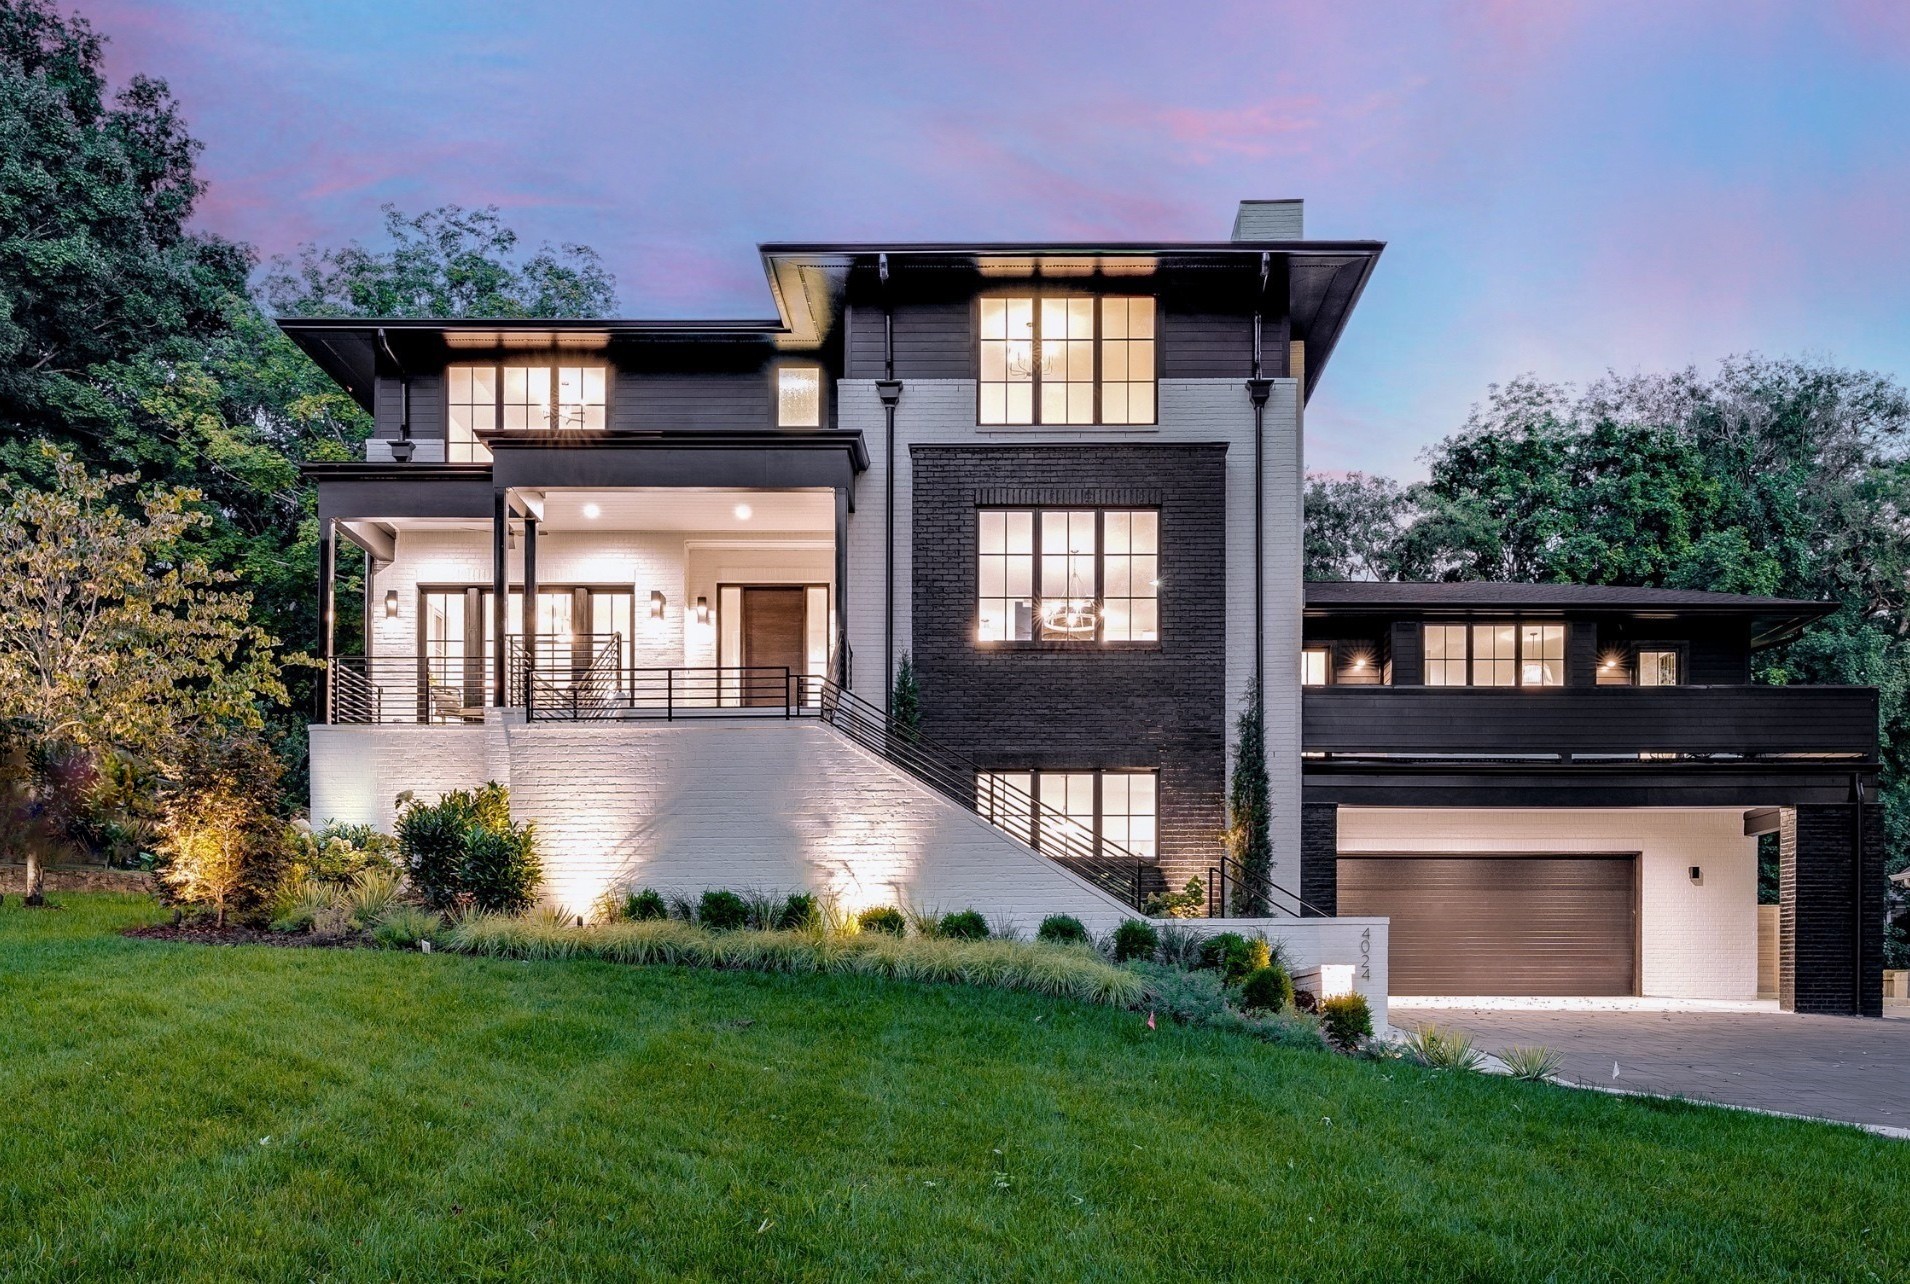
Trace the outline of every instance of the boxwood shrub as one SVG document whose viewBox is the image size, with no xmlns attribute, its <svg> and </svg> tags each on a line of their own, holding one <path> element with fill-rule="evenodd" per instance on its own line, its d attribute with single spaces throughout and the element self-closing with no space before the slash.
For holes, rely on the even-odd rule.
<svg viewBox="0 0 1910 1284">
<path fill-rule="evenodd" d="M 740 929 L 747 925 L 749 918 L 749 905 L 742 896 L 729 890 L 711 889 L 702 893 L 697 910 L 697 922 L 704 927 L 721 931 Z"/>
<path fill-rule="evenodd" d="M 1200 959 L 1202 968 L 1219 972 L 1224 982 L 1232 985 L 1255 971 L 1269 966 L 1272 962 L 1270 947 L 1264 938 L 1243 936 L 1237 933 L 1228 932 L 1214 935 L 1201 942 Z"/>
<path fill-rule="evenodd" d="M 1291 978 L 1284 968 L 1276 964 L 1258 968 L 1246 976 L 1240 986 L 1240 1007 L 1248 1012 L 1279 1012 L 1292 1010 L 1295 1006 L 1295 992 Z"/>
<path fill-rule="evenodd" d="M 939 934 L 944 938 L 956 940 L 982 940 L 988 938 L 989 930 L 985 918 L 977 911 L 969 909 L 949 913 L 942 918 L 939 925 Z"/>
<path fill-rule="evenodd" d="M 887 905 L 864 909 L 857 917 L 857 922 L 864 932 L 882 933 L 899 937 L 905 934 L 906 919 L 899 909 Z"/>
<path fill-rule="evenodd" d="M 1160 946 L 1160 933 L 1150 924 L 1140 919 L 1129 919 L 1122 922 L 1115 930 L 1112 941 L 1112 952 L 1115 963 L 1153 960 Z"/>
<path fill-rule="evenodd" d="M 1078 918 L 1059 914 L 1049 916 L 1043 920 L 1037 931 L 1037 939 L 1048 943 L 1085 943 L 1090 939 L 1088 931 Z"/>
</svg>

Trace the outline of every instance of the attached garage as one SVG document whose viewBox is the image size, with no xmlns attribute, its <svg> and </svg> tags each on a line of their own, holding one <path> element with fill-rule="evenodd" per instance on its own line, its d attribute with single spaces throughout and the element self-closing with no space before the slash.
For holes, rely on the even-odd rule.
<svg viewBox="0 0 1910 1284">
<path fill-rule="evenodd" d="M 1400 995 L 1565 996 L 1632 995 L 1638 993 L 1638 853 L 1487 854 L 1406 852 L 1341 856 L 1338 860 L 1338 913 L 1350 916 L 1390 917 L 1390 992 Z"/>
</svg>

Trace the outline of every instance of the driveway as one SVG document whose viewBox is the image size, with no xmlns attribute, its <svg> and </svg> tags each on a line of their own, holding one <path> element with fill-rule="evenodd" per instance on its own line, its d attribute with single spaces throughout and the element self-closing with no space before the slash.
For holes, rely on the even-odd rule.
<svg viewBox="0 0 1910 1284">
<path fill-rule="evenodd" d="M 1482 1051 L 1494 1052 L 1511 1045 L 1546 1045 L 1564 1054 L 1563 1080 L 1619 1090 L 1693 1098 L 1786 1113 L 1910 1131 L 1910 1020 L 1803 1016 L 1771 1012 L 1637 1011 L 1552 1011 L 1506 1008 L 1418 1008 L 1396 1003 L 1390 1010 L 1390 1022 L 1403 1030 L 1429 1024 L 1466 1031 Z"/>
</svg>

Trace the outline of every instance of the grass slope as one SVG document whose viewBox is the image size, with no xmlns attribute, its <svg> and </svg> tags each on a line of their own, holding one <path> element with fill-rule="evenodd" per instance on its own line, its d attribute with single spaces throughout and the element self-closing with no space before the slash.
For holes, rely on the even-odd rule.
<svg viewBox="0 0 1910 1284">
<path fill-rule="evenodd" d="M 246 1279 L 1231 1278 L 1901 1278 L 1910 1258 L 1910 1223 L 1901 1214 L 1908 1148 L 1846 1129 L 1298 1053 L 1184 1028 L 1149 1032 L 1138 1015 L 1012 993 L 884 982 L 353 951 L 197 947 L 122 940 L 113 931 L 157 912 L 129 898 L 67 896 L 63 912 L 0 911 L 0 1279 Z"/>
</svg>

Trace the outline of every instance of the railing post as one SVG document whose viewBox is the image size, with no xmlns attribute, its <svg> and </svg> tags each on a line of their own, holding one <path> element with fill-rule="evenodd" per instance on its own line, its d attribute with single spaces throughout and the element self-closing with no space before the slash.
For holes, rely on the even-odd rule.
<svg viewBox="0 0 1910 1284">
<path fill-rule="evenodd" d="M 793 716 L 792 711 L 790 685 L 791 671 L 786 667 L 781 670 L 784 678 L 785 719 L 787 720 Z"/>
<path fill-rule="evenodd" d="M 666 677 L 666 721 L 673 721 L 674 715 L 674 668 L 665 669 Z"/>
</svg>

